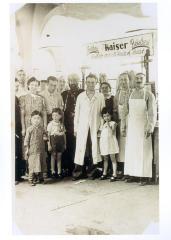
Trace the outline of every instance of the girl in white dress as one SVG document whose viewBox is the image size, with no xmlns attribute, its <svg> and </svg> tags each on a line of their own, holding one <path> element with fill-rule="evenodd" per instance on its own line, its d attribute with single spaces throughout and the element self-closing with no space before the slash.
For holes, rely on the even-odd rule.
<svg viewBox="0 0 171 240">
<path fill-rule="evenodd" d="M 112 115 L 109 110 L 105 107 L 104 107 L 101 112 L 104 122 L 103 126 L 101 127 L 100 146 L 100 152 L 103 157 L 104 157 L 104 161 L 103 174 L 100 179 L 103 180 L 107 179 L 107 174 L 109 155 L 112 162 L 113 172 L 113 174 L 110 179 L 111 182 L 115 181 L 116 179 L 117 162 L 115 156 L 115 154 L 119 153 L 119 149 L 118 144 L 116 137 L 116 126 L 117 126 L 116 122 L 112 121 L 111 120 Z"/>
</svg>

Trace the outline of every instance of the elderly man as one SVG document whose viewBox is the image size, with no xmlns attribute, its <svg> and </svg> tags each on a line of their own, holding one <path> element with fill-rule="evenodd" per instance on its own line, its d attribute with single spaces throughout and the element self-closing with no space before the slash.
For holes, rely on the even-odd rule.
<svg viewBox="0 0 171 240">
<path fill-rule="evenodd" d="M 61 95 L 66 89 L 66 82 L 64 76 L 59 76 L 58 79 L 57 92 L 59 92 Z"/>
<path fill-rule="evenodd" d="M 78 87 L 79 80 L 79 76 L 76 74 L 70 74 L 68 77 L 68 82 L 70 89 L 71 90 L 64 91 L 62 94 L 64 105 L 64 122 L 66 130 L 66 135 L 67 147 L 66 151 L 64 155 L 64 168 L 66 172 L 67 175 L 72 175 L 72 172 L 74 168 L 74 162 L 75 148 L 76 140 L 74 134 L 74 123 L 75 107 L 77 98 L 80 93 L 84 91 Z"/>
<path fill-rule="evenodd" d="M 133 177 L 140 177 L 140 185 L 145 185 L 148 179 L 152 177 L 152 160 L 153 156 L 152 151 L 152 142 L 151 135 L 154 129 L 156 121 L 156 103 L 154 95 L 148 90 L 146 90 L 144 86 L 145 82 L 145 75 L 142 73 L 137 73 L 135 80 L 135 88 L 130 95 L 128 104 L 125 105 L 124 113 L 121 119 L 121 131 L 123 136 L 127 135 L 126 140 L 125 157 L 125 161 L 124 174 Z M 126 116 L 128 113 L 128 124 L 126 130 Z M 133 179 L 130 178 L 126 181 L 130 181 Z"/>
<path fill-rule="evenodd" d="M 78 96 L 76 103 L 74 123 L 74 130 L 76 137 L 76 150 L 74 163 L 76 164 L 73 174 L 73 180 L 76 180 L 84 176 L 84 171 L 88 170 L 88 177 L 94 179 L 96 174 L 95 172 L 97 165 L 101 160 L 98 143 L 97 134 L 100 128 L 101 122 L 101 109 L 105 106 L 105 102 L 104 97 L 102 93 L 95 93 L 95 87 L 97 83 L 97 77 L 93 74 L 89 74 L 86 78 L 86 82 L 87 90 L 82 93 Z M 86 169 L 86 165 L 88 165 L 88 169 Z"/>
</svg>

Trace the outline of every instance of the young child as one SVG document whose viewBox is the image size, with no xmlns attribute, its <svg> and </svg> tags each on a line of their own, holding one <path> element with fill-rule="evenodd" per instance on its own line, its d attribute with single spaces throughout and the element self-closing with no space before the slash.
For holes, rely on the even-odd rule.
<svg viewBox="0 0 171 240">
<path fill-rule="evenodd" d="M 49 141 L 48 142 L 48 151 L 51 152 L 51 169 L 52 177 L 56 177 L 55 166 L 56 161 L 57 159 L 57 164 L 58 178 L 62 179 L 62 171 L 61 162 L 62 154 L 66 148 L 66 141 L 65 130 L 63 122 L 63 111 L 59 108 L 54 108 L 52 111 L 52 121 L 48 124 L 47 129 Z"/>
<path fill-rule="evenodd" d="M 37 174 L 39 179 L 39 182 L 44 182 L 44 180 L 42 174 L 46 174 L 47 170 L 45 154 L 45 147 L 44 140 L 46 140 L 45 134 L 42 124 L 41 126 L 42 117 L 40 112 L 36 110 L 32 112 L 31 117 L 31 126 L 27 128 L 26 135 L 24 141 L 24 145 L 26 149 L 25 153 L 28 160 L 29 176 L 29 183 L 33 186 L 37 185 L 36 184 L 35 180 L 37 179 L 36 176 Z"/>
<path fill-rule="evenodd" d="M 101 127 L 100 146 L 100 150 L 101 154 L 103 157 L 104 161 L 103 174 L 100 179 L 102 180 L 107 179 L 108 161 L 109 157 L 109 155 L 111 160 L 113 169 L 113 174 L 110 179 L 111 182 L 115 181 L 116 179 L 117 164 L 115 156 L 115 154 L 119 153 L 119 149 L 118 144 L 116 137 L 116 125 L 117 125 L 114 121 L 110 121 L 112 116 L 109 110 L 105 107 L 104 107 L 101 112 L 104 122 L 103 126 Z"/>
</svg>

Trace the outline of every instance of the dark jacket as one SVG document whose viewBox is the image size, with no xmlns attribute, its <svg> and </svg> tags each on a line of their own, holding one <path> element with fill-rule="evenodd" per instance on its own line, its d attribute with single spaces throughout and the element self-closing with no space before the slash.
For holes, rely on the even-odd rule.
<svg viewBox="0 0 171 240">
<path fill-rule="evenodd" d="M 77 98 L 80 93 L 84 91 L 85 90 L 79 89 L 75 90 L 77 91 L 73 91 L 69 90 L 65 91 L 61 94 L 63 99 L 64 105 L 64 124 L 67 132 L 74 133 L 74 121 L 75 107 Z"/>
</svg>

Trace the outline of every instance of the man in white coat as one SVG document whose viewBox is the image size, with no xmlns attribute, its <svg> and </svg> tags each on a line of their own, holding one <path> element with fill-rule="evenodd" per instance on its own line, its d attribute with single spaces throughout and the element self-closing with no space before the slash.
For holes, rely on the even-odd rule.
<svg viewBox="0 0 171 240">
<path fill-rule="evenodd" d="M 156 121 L 156 103 L 155 98 L 152 92 L 144 88 L 145 80 L 145 75 L 142 73 L 137 73 L 135 80 L 135 88 L 130 95 L 128 104 L 125 107 L 123 117 L 121 120 L 121 127 L 122 135 L 127 137 L 126 138 L 125 159 L 124 174 L 133 177 L 140 177 L 140 185 L 145 185 L 148 179 L 152 177 L 152 161 L 153 157 L 152 148 L 152 142 L 151 135 L 153 132 Z M 128 124 L 126 130 L 126 117 L 128 113 Z M 132 180 L 132 177 L 127 180 Z"/>
<path fill-rule="evenodd" d="M 97 133 L 100 127 L 102 119 L 101 116 L 101 109 L 105 106 L 105 102 L 103 94 L 95 92 L 95 87 L 97 83 L 97 77 L 93 74 L 90 73 L 86 78 L 86 84 L 87 88 L 85 92 L 80 93 L 78 97 L 76 102 L 74 122 L 74 131 L 76 138 L 76 149 L 74 162 L 75 164 L 75 168 L 73 172 L 73 180 L 80 179 L 84 174 L 84 170 L 87 170 L 88 176 L 92 178 L 94 177 L 95 172 L 97 165 L 101 160 L 97 136 Z M 86 169 L 86 165 L 88 165 L 88 169 Z"/>
</svg>

